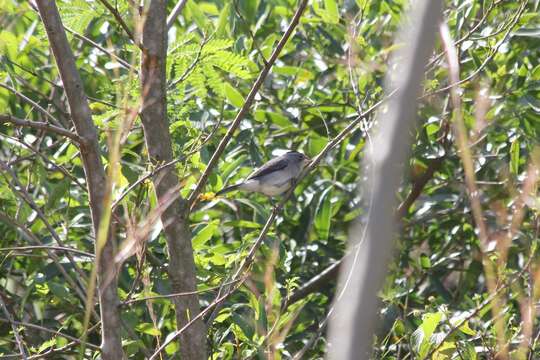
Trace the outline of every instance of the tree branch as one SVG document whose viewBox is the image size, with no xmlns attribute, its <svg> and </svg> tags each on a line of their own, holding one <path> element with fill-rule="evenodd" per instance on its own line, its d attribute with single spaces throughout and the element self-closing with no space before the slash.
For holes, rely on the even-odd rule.
<svg viewBox="0 0 540 360">
<path fill-rule="evenodd" d="M 130 71 L 132 71 L 136 74 L 138 74 L 138 70 L 129 63 L 121 58 L 117 55 L 110 51 L 106 49 L 97 43 L 85 36 L 78 33 L 66 26 L 65 25 L 65 29 L 69 32 L 75 37 L 85 42 L 96 48 L 102 52 L 108 55 L 113 59 L 117 61 L 121 66 Z"/>
<path fill-rule="evenodd" d="M 18 91 L 10 86 L 2 83 L 0 83 L 0 87 L 1 87 L 11 92 L 18 97 L 32 106 L 36 109 L 41 113 L 50 119 L 54 124 L 58 126 L 62 123 L 57 119 L 50 113 L 34 101 Z"/>
<path fill-rule="evenodd" d="M 37 129 L 55 133 L 59 135 L 64 136 L 72 140 L 77 143 L 81 141 L 78 135 L 70 131 L 60 127 L 44 122 L 39 122 L 20 119 L 13 116 L 9 114 L 0 114 L 0 123 L 10 123 L 16 126 L 25 127 L 29 127 Z"/>
<path fill-rule="evenodd" d="M 93 123 L 90 109 L 81 78 L 77 70 L 74 57 L 68 42 L 55 1 L 45 0 L 36 0 L 40 15 L 44 25 L 68 100 L 72 120 L 78 135 L 81 139 L 80 146 L 81 156 L 88 188 L 91 214 L 94 233 L 97 234 L 102 216 L 106 182 L 96 129 Z M 110 360 L 122 359 L 124 355 L 122 348 L 120 314 L 117 306 L 118 300 L 116 285 L 116 276 L 105 286 L 101 286 L 102 279 L 107 275 L 109 266 L 114 265 L 114 244 L 110 238 L 103 247 L 101 254 L 99 253 L 100 249 L 96 246 L 96 255 L 99 259 L 97 265 L 98 283 L 102 328 L 102 337 L 101 350 L 103 359 Z"/>
<path fill-rule="evenodd" d="M 282 309 L 286 309 L 292 304 L 296 302 L 305 298 L 312 293 L 317 292 L 325 285 L 329 282 L 336 279 L 340 268 L 344 258 L 341 259 L 330 265 L 318 274 L 305 283 L 305 284 L 292 293 L 291 296 L 286 299 L 285 300 L 282 306 Z"/>
<path fill-rule="evenodd" d="M 11 251 L 18 251 L 41 250 L 51 250 L 68 252 L 72 252 L 76 254 L 84 256 L 93 258 L 95 254 L 91 254 L 71 247 L 60 246 L 40 245 L 35 245 L 33 246 L 24 246 L 12 247 L 0 248 L 0 252 Z"/>
<path fill-rule="evenodd" d="M 174 163 L 172 147 L 167 116 L 166 81 L 167 32 L 166 21 L 166 0 L 152 0 L 148 6 L 142 33 L 141 92 L 142 96 L 140 113 L 148 155 L 152 164 L 162 171 L 159 180 L 154 178 L 154 186 L 160 205 L 170 198 L 169 190 L 179 187 L 179 181 L 173 167 L 168 165 Z M 177 328 L 181 328 L 192 319 L 196 318 L 200 311 L 200 307 L 196 290 L 196 273 L 188 218 L 189 208 L 184 198 L 178 197 L 161 214 L 169 256 L 168 272 L 173 293 L 193 293 L 189 295 L 174 298 Z M 199 319 L 180 338 L 180 355 L 181 359 L 200 360 L 206 359 L 206 331 L 203 321 Z"/>
<path fill-rule="evenodd" d="M 430 161 L 427 168 L 421 176 L 413 184 L 413 186 L 407 197 L 404 200 L 398 207 L 396 213 L 396 217 L 399 219 L 403 218 L 408 212 L 410 208 L 416 200 L 421 194 L 423 190 L 426 185 L 434 176 L 435 172 L 439 170 L 446 156 L 441 156 L 441 157 L 434 159 Z"/>
<path fill-rule="evenodd" d="M 86 298 L 83 292 L 81 291 L 80 286 L 71 276 L 61 264 L 61 259 L 53 252 L 49 249 L 46 250 L 49 256 L 58 270 L 64 277 L 71 287 L 77 294 L 80 298 L 83 304 Z M 23 237 L 24 237 L 30 242 L 36 244 L 39 246 L 44 246 L 40 239 L 35 235 L 26 227 L 22 224 L 6 215 L 0 211 L 0 221 L 10 225 L 15 228 L 19 230 Z M 93 314 L 97 320 L 99 320 L 99 316 L 93 312 Z"/>
<path fill-rule="evenodd" d="M 379 113 L 380 118 L 376 122 L 380 127 L 373 142 L 377 146 L 369 151 L 366 161 L 369 167 L 365 188 L 370 197 L 369 221 L 365 230 L 366 239 L 360 231 L 352 232 L 348 247 L 355 255 L 348 258 L 341 269 L 337 296 L 334 302 L 335 311 L 330 317 L 329 340 L 330 344 L 328 359 L 345 359 L 369 358 L 372 350 L 373 333 L 377 320 L 378 299 L 377 294 L 384 280 L 388 263 L 392 259 L 395 222 L 396 195 L 400 182 L 402 165 L 406 159 L 416 116 L 416 103 L 424 73 L 424 68 L 433 47 L 438 21 L 442 14 L 442 1 L 438 0 L 415 1 L 409 14 L 405 15 L 404 19 L 415 19 L 406 22 L 407 26 L 403 25 L 398 42 L 406 44 L 393 56 L 386 84 L 387 89 L 397 89 L 395 97 L 389 102 L 386 113 Z"/>
<path fill-rule="evenodd" d="M 187 0 L 180 0 L 175 6 L 167 19 L 166 27 L 168 31 L 172 26 L 173 26 L 175 21 L 182 11 L 187 2 Z"/>
<path fill-rule="evenodd" d="M 127 25 L 115 7 L 114 7 L 106 0 L 99 0 L 100 3 L 109 10 L 118 23 L 123 29 L 131 40 L 136 44 L 135 38 L 132 32 Z"/>
<path fill-rule="evenodd" d="M 2 309 L 6 317 L 12 328 L 15 340 L 19 349 L 20 354 L 21 358 L 25 360 L 27 359 L 27 355 L 24 348 L 22 339 L 17 328 L 12 315 L 11 314 L 8 310 L 2 298 L 2 296 L 0 296 L 0 306 Z"/>
<path fill-rule="evenodd" d="M 74 341 L 78 343 L 85 343 L 86 346 L 95 350 L 99 350 L 98 346 L 91 343 L 84 342 L 78 339 L 77 338 L 61 332 L 57 330 L 51 329 L 45 327 L 30 323 L 13 320 L 12 323 L 16 325 L 31 328 L 50 333 L 54 335 L 63 337 L 69 340 Z M 0 318 L 0 322 L 9 322 L 9 319 Z"/>
<path fill-rule="evenodd" d="M 211 172 L 216 165 L 219 159 L 232 137 L 235 131 L 250 109 L 255 97 L 278 57 L 299 22 L 301 16 L 307 6 L 308 0 L 301 0 L 297 9 L 289 25 L 252 87 L 242 107 L 229 127 L 226 133 L 218 145 L 211 158 L 205 170 L 194 189 L 188 198 L 189 208 L 195 201 L 205 185 Z"/>
</svg>

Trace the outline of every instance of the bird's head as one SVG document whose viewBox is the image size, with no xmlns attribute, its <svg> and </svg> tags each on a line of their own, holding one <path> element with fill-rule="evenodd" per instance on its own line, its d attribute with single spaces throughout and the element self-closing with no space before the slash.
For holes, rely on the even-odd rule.
<svg viewBox="0 0 540 360">
<path fill-rule="evenodd" d="M 307 166 L 311 161 L 311 159 L 302 153 L 295 151 L 290 151 L 286 154 L 294 161 L 300 163 L 302 163 L 302 166 Z"/>
</svg>

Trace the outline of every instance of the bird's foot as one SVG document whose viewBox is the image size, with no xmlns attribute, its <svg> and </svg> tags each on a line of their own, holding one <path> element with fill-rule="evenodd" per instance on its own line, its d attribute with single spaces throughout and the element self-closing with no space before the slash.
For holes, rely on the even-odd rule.
<svg viewBox="0 0 540 360">
<path fill-rule="evenodd" d="M 281 202 L 280 202 L 273 204 L 273 211 L 277 213 L 278 212 L 280 212 L 283 208 L 283 204 L 282 206 Z"/>
</svg>

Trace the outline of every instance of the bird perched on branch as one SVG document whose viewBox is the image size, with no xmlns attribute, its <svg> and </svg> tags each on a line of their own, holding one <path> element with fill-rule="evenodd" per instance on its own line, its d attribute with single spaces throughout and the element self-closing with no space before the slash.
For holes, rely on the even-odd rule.
<svg viewBox="0 0 540 360">
<path fill-rule="evenodd" d="M 267 162 L 251 174 L 243 182 L 224 188 L 215 195 L 221 195 L 238 189 L 249 192 L 258 192 L 271 197 L 279 195 L 290 189 L 295 183 L 302 170 L 307 166 L 311 160 L 305 155 L 296 151 L 290 151 L 282 155 Z"/>
</svg>

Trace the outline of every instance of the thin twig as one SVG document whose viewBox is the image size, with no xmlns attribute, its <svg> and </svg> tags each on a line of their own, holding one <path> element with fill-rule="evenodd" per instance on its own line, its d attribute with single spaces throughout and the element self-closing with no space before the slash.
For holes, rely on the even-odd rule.
<svg viewBox="0 0 540 360">
<path fill-rule="evenodd" d="M 133 34 L 119 13 L 117 9 L 110 4 L 107 0 L 99 0 L 111 13 L 118 23 L 124 30 L 128 36 L 133 42 L 133 43 L 137 44 L 137 43 Z"/>
<path fill-rule="evenodd" d="M 6 317 L 12 328 L 15 340 L 19 349 L 20 355 L 20 356 L 25 360 L 27 359 L 27 355 L 23 345 L 23 341 L 20 336 L 19 331 L 11 314 L 8 310 L 2 298 L 2 296 L 0 296 L 0 308 L 1 306 Z"/>
<path fill-rule="evenodd" d="M 138 74 L 138 70 L 133 66 L 129 63 L 118 56 L 87 37 L 83 35 L 78 33 L 72 29 L 64 25 L 64 27 L 67 31 L 77 38 L 87 43 L 101 51 L 117 61 L 122 66 L 126 69 L 132 71 L 136 74 Z"/>
<path fill-rule="evenodd" d="M 0 252 L 9 251 L 18 251 L 41 250 L 52 250 L 59 251 L 72 252 L 76 254 L 93 258 L 95 254 L 93 254 L 76 249 L 69 247 L 61 246 L 39 245 L 35 245 L 33 246 L 28 246 L 10 247 L 0 248 Z"/>
<path fill-rule="evenodd" d="M 187 2 L 187 0 L 180 0 L 175 6 L 170 14 L 167 19 L 166 28 L 168 31 L 174 24 L 174 23 L 182 11 Z"/>
<path fill-rule="evenodd" d="M 198 182 L 195 188 L 191 193 L 188 199 L 188 206 L 190 209 L 205 185 L 211 172 L 216 165 L 220 157 L 234 134 L 235 131 L 248 112 L 259 90 L 271 69 L 288 40 L 291 35 L 298 24 L 301 16 L 307 6 L 308 0 L 301 0 L 299 5 L 286 31 L 283 35 L 266 64 L 253 85 L 242 107 L 237 114 L 234 120 L 229 127 L 226 133 L 218 145 L 211 158 L 204 172 Z"/>
<path fill-rule="evenodd" d="M 11 92 L 15 95 L 20 98 L 24 101 L 31 105 L 41 113 L 50 119 L 53 123 L 59 127 L 60 127 L 61 122 L 57 119 L 50 113 L 34 101 L 12 87 L 8 85 L 1 83 L 0 82 L 0 87 L 1 87 Z"/>
<path fill-rule="evenodd" d="M 59 271 L 64 277 L 71 287 L 75 290 L 77 294 L 81 299 L 84 302 L 86 298 L 79 287 L 76 282 L 60 263 L 61 263 L 60 258 L 53 252 L 47 249 L 48 254 Z M 29 241 L 38 244 L 43 245 L 40 240 L 37 236 L 33 234 L 30 230 L 15 220 L 11 218 L 4 213 L 0 212 L 0 221 L 10 225 L 20 230 L 21 234 Z M 93 314 L 96 319 L 99 320 L 99 317 L 94 310 Z"/>
<path fill-rule="evenodd" d="M 185 70 L 181 76 L 176 80 L 175 80 L 167 86 L 170 89 L 174 88 L 177 85 L 185 80 L 193 71 L 201 59 L 201 55 L 204 47 L 207 44 L 211 37 L 207 37 L 205 36 L 202 41 L 194 60 L 192 62 Z"/>
<path fill-rule="evenodd" d="M 209 288 L 195 291 L 187 292 L 175 293 L 163 295 L 157 295 L 140 298 L 132 299 L 128 301 L 123 302 L 120 306 L 129 305 L 133 303 L 145 301 L 150 300 L 167 299 L 176 297 L 193 295 L 200 294 L 218 289 L 222 286 L 216 286 Z M 232 285 L 240 280 L 237 280 L 233 282 L 228 282 L 227 285 Z"/>
<path fill-rule="evenodd" d="M 464 123 L 461 96 L 458 89 L 460 82 L 459 77 L 460 71 L 459 64 L 459 60 L 456 49 L 453 44 L 447 24 L 443 23 L 440 27 L 441 36 L 447 57 L 449 72 L 449 80 L 453 85 L 450 89 L 450 93 L 453 106 L 453 130 L 456 138 L 456 142 L 463 167 L 465 176 L 465 180 L 472 212 L 478 233 L 484 269 L 488 289 L 493 296 L 491 309 L 495 323 L 496 336 L 498 342 L 501 359 L 508 359 L 508 350 L 506 342 L 505 327 L 503 319 L 497 316 L 502 309 L 503 305 L 496 292 L 497 284 L 496 274 L 490 259 L 485 254 L 489 240 L 489 235 L 483 213 L 480 197 L 481 195 L 476 183 L 476 174 L 470 148 L 466 127 Z"/>
<path fill-rule="evenodd" d="M 14 193 L 18 193 L 23 200 L 27 203 L 30 208 L 35 211 L 37 215 L 44 224 L 51 235 L 59 245 L 63 247 L 64 243 L 56 231 L 47 219 L 41 208 L 37 205 L 18 178 L 16 173 L 4 162 L 0 160 L 0 168 L 6 173 L 10 174 L 12 181 L 7 183 Z M 82 278 L 78 278 L 81 288 L 85 289 L 84 282 L 87 282 L 86 276 L 78 266 L 72 256 L 68 253 L 66 255 L 70 262 Z"/>
<path fill-rule="evenodd" d="M 450 90 L 455 87 L 463 84 L 468 82 L 476 77 L 488 64 L 498 52 L 499 49 L 502 45 L 508 38 L 511 32 L 516 25 L 524 11 L 527 5 L 527 1 L 523 1 L 520 6 L 511 23 L 504 35 L 494 47 L 489 54 L 475 71 L 468 76 L 451 84 L 423 95 L 419 98 L 422 99 L 443 92 Z"/>
<path fill-rule="evenodd" d="M 34 324 L 13 320 L 13 324 L 39 330 L 54 334 L 65 338 L 80 344 L 84 343 L 88 347 L 98 351 L 100 350 L 100 347 L 91 343 L 84 342 L 70 335 L 68 335 L 59 331 L 51 329 L 41 326 Z M 0 318 L 0 322 L 9 322 L 9 319 Z"/>
<path fill-rule="evenodd" d="M 17 118 L 9 114 L 0 114 L 0 123 L 10 123 L 16 126 L 23 127 L 29 127 L 49 132 L 52 132 L 59 135 L 64 136 L 72 140 L 77 143 L 80 143 L 81 139 L 78 135 L 70 131 L 60 127 L 50 124 L 46 122 L 41 122 L 25 120 Z"/>
<path fill-rule="evenodd" d="M 29 144 L 17 138 L 12 137 L 8 136 L 4 136 L 4 137 L 14 141 L 32 151 L 33 155 L 17 158 L 9 161 L 7 164 L 10 167 L 25 160 L 29 160 L 36 156 L 38 156 L 46 163 L 50 165 L 55 169 L 61 172 L 67 177 L 68 177 L 78 186 L 84 191 L 87 191 L 86 185 L 82 184 L 79 178 L 70 173 L 67 169 L 62 166 L 57 164 L 47 157 L 43 152 Z M 51 148 L 56 144 L 47 147 Z"/>
</svg>

